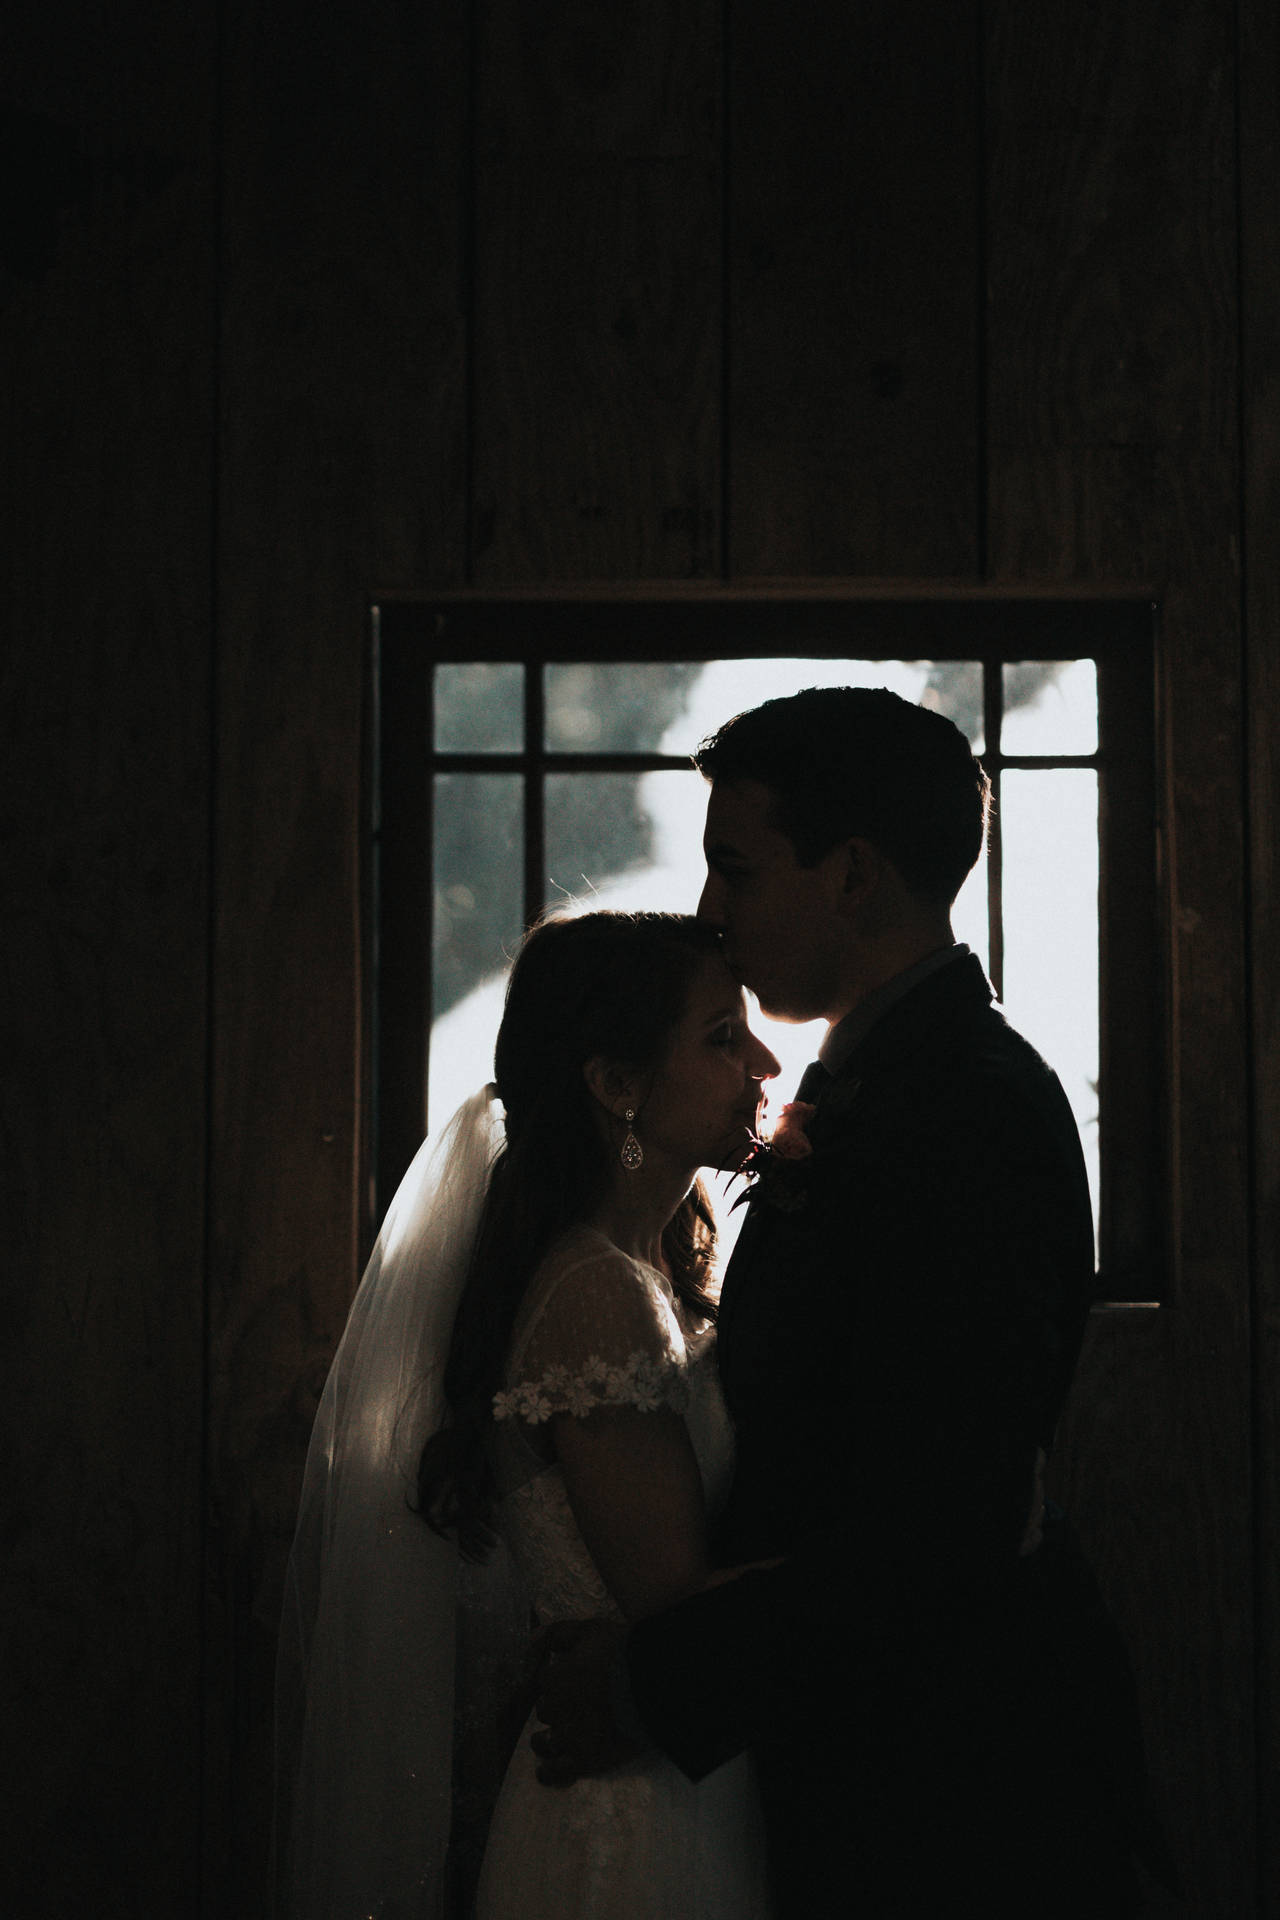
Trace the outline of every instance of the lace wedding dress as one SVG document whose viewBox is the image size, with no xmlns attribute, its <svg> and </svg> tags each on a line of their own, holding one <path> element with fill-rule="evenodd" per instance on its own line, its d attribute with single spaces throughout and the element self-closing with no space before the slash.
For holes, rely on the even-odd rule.
<svg viewBox="0 0 1280 1920">
<path fill-rule="evenodd" d="M 539 1622 L 620 1615 L 576 1528 L 560 1469 L 537 1448 L 539 1432 L 556 1412 L 584 1416 L 597 1407 L 675 1408 L 686 1420 L 711 1512 L 723 1499 L 732 1465 L 732 1435 L 716 1377 L 711 1338 L 688 1333 L 664 1275 L 624 1255 L 599 1233 L 583 1228 L 566 1237 L 536 1276 L 517 1323 L 498 1414 L 495 1460 L 502 1492 L 499 1529 L 519 1568 Z M 762 1832 L 748 1757 L 741 1756 L 695 1785 L 662 1756 L 648 1754 L 600 1778 L 552 1789 L 537 1782 L 529 1723 L 509 1763 L 490 1827 L 476 1909 L 478 1920 L 765 1920 L 768 1910 Z"/>
</svg>

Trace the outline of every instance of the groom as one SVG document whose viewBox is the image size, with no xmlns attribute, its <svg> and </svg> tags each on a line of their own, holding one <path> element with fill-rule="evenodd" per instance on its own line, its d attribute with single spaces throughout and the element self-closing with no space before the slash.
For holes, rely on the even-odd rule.
<svg viewBox="0 0 1280 1920">
<path fill-rule="evenodd" d="M 989 785 L 953 724 L 882 690 L 832 689 L 775 700 L 726 724 L 696 757 L 711 785 L 705 838 L 708 878 L 698 912 L 722 929 L 726 959 L 771 1016 L 830 1023 L 781 1152 L 763 1167 L 725 1282 L 717 1353 L 738 1442 L 734 1485 L 714 1543 L 722 1566 L 772 1561 L 623 1631 L 599 1625 L 558 1633 L 540 1683 L 542 1777 L 552 1784 L 605 1768 L 641 1738 L 697 1779 L 746 1746 L 756 1756 L 778 1915 L 967 1916 L 1001 1908 L 1067 1920 L 1133 1911 L 1126 1822 L 1137 1773 L 1127 1668 L 1091 1581 L 1056 1512 L 1041 1524 L 1039 1477 L 1071 1381 L 1093 1292 L 1093 1234 L 1087 1182 L 1074 1121 L 1057 1078 L 995 1008 L 981 963 L 952 938 L 950 905 L 982 849 Z"/>
</svg>

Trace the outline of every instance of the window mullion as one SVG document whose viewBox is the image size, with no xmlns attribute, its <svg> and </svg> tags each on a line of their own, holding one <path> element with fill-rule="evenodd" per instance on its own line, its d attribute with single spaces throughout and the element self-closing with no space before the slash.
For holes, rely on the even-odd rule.
<svg viewBox="0 0 1280 1920">
<path fill-rule="evenodd" d="M 545 777 L 545 712 L 544 667 L 539 658 L 526 662 L 525 718 L 524 845 L 524 917 L 526 926 L 532 925 L 545 906 Z"/>
<path fill-rule="evenodd" d="M 1002 1001 L 1004 992 L 1004 949 L 1000 799 L 1001 771 L 1000 745 L 1003 705 L 1003 667 L 1001 659 L 987 657 L 983 664 L 984 740 L 983 762 L 991 781 L 991 810 L 988 833 L 987 872 L 990 977 L 997 999 Z"/>
</svg>

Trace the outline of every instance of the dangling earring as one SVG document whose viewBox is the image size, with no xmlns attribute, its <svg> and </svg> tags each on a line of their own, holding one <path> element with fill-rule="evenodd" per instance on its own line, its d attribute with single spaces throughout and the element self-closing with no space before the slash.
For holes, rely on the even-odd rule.
<svg viewBox="0 0 1280 1920">
<path fill-rule="evenodd" d="M 640 1143 L 632 1130 L 632 1123 L 635 1117 L 635 1109 L 626 1109 L 625 1118 L 628 1130 L 621 1148 L 620 1155 L 621 1166 L 629 1172 L 634 1172 L 642 1166 L 644 1158 L 643 1150 Z"/>
</svg>

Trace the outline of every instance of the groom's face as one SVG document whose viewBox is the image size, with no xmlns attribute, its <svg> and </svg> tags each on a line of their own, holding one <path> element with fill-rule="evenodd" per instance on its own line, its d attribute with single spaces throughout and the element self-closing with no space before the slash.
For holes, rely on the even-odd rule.
<svg viewBox="0 0 1280 1920">
<path fill-rule="evenodd" d="M 723 931 L 725 956 L 732 972 L 754 992 L 763 1011 L 770 1017 L 798 1021 L 833 1017 L 840 1009 L 846 923 L 839 910 L 844 854 L 840 847 L 811 867 L 800 866 L 791 840 L 773 824 L 773 797 L 768 786 L 752 780 L 714 783 L 709 799 L 704 844 L 708 873 L 697 914 Z"/>
</svg>

